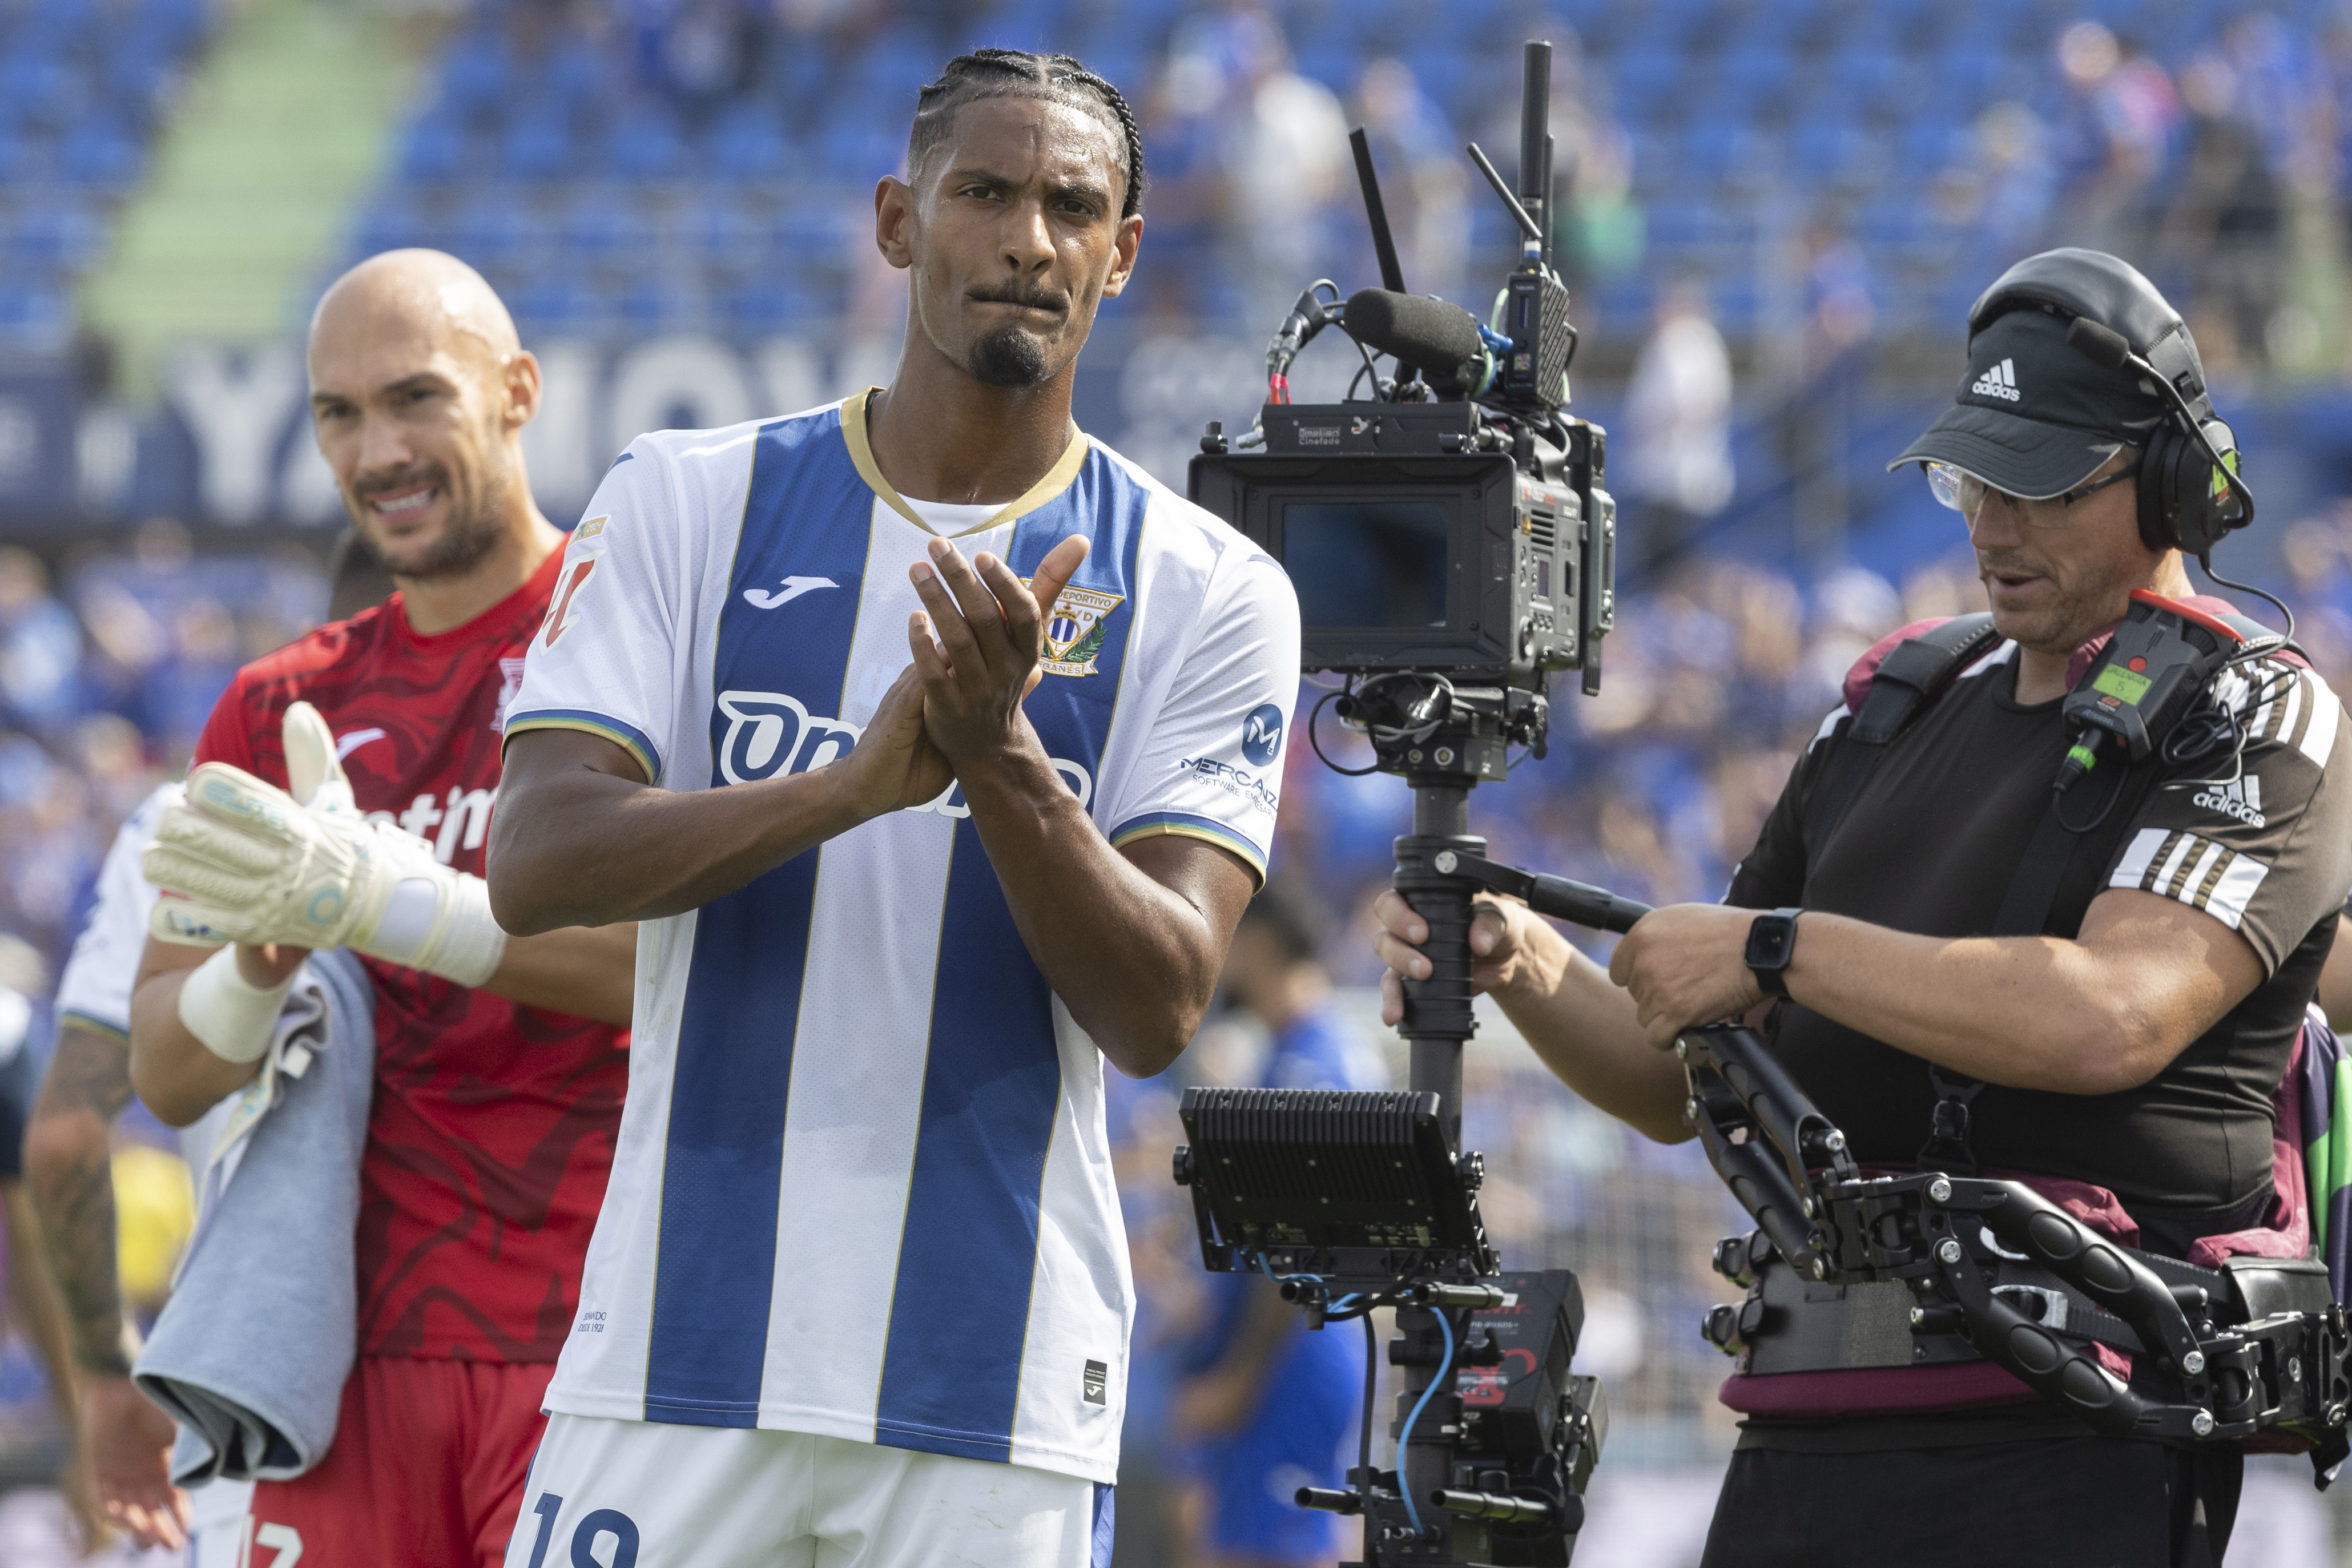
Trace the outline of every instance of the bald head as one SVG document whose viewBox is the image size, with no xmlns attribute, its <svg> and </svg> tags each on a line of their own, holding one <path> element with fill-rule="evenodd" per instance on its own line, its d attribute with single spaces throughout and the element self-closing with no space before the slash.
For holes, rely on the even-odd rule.
<svg viewBox="0 0 2352 1568">
<path fill-rule="evenodd" d="M 481 275 L 451 255 L 413 248 L 382 254 L 354 267 L 330 287 L 313 313 L 309 343 L 310 403 L 320 449 L 333 469 L 355 524 L 398 579 L 425 580 L 470 570 L 494 550 L 500 534 L 526 528 L 534 517 L 519 438 L 540 400 L 538 362 L 521 347 L 509 313 Z"/>
<path fill-rule="evenodd" d="M 415 248 L 384 252 L 358 264 L 340 277 L 322 297 L 311 319 L 310 340 L 314 360 L 322 337 L 331 340 L 355 331 L 375 337 L 416 335 L 459 352 L 482 356 L 493 365 L 520 351 L 520 339 L 509 311 L 487 281 L 464 261 L 437 250 Z"/>
</svg>

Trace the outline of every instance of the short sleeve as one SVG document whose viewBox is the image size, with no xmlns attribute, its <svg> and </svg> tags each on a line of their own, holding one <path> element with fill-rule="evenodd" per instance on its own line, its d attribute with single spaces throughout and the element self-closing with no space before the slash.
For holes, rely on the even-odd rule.
<svg viewBox="0 0 2352 1568">
<path fill-rule="evenodd" d="M 152 840 L 162 810 L 184 798 L 182 786 L 174 782 L 159 788 L 121 825 L 97 878 L 95 900 L 61 974 L 55 1000 L 57 1019 L 128 1040 L 131 993 L 147 937 L 149 914 L 159 894 L 143 874 L 141 857 Z"/>
<path fill-rule="evenodd" d="M 1272 843 L 1283 766 L 1299 676 L 1300 623 L 1295 591 L 1272 558 L 1254 551 L 1224 565 L 1222 582 L 1213 581 L 1201 628 L 1160 710 L 1152 718 L 1141 753 L 1123 789 L 1104 816 L 1112 844 L 1121 846 L 1155 834 L 1178 834 L 1214 842 L 1245 860 L 1262 883 Z"/>
<path fill-rule="evenodd" d="M 196 742 L 190 766 L 216 761 L 252 772 L 255 759 L 251 742 L 250 699 L 247 674 L 241 670 L 218 698 Z"/>
<path fill-rule="evenodd" d="M 523 679 L 505 721 L 505 739 L 534 729 L 570 728 L 598 735 L 627 750 L 651 782 L 659 783 L 678 700 L 674 684 L 672 649 L 677 632 L 677 507 L 665 455 L 641 437 L 609 470 L 568 543 L 544 621 L 527 650 Z"/>
<path fill-rule="evenodd" d="M 1824 718 L 1807 751 L 1790 775 L 1759 835 L 1757 842 L 1737 868 L 1722 902 L 1735 907 L 1762 909 L 1799 906 L 1806 885 L 1808 857 L 1805 837 L 1805 820 L 1813 788 L 1838 743 L 1848 711 L 1841 705 Z"/>
<path fill-rule="evenodd" d="M 2204 911 L 2246 938 L 2273 974 L 2317 924 L 2341 910 L 2352 881 L 2352 780 L 2347 780 L 2342 704 L 2317 674 L 2277 661 L 2261 661 L 2228 676 L 2221 695 L 2244 723 L 2249 737 L 2236 766 L 2226 754 L 2206 769 L 2210 778 L 2168 781 L 2152 791 L 2125 834 L 2105 885 L 2154 893 Z"/>
</svg>

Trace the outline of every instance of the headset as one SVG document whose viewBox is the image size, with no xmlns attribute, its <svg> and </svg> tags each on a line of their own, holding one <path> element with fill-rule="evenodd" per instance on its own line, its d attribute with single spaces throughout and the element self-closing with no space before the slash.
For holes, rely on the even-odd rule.
<svg viewBox="0 0 2352 1568">
<path fill-rule="evenodd" d="M 2239 472 L 2239 455 L 2231 428 L 2215 414 L 2196 347 L 2184 321 L 2144 275 L 2125 261 L 2103 252 L 2068 246 L 2036 255 L 2010 268 L 1974 303 L 1969 319 L 1971 340 L 1996 319 L 2015 309 L 2040 308 L 2069 319 L 2068 343 L 2099 364 L 2137 373 L 2142 390 L 2169 404 L 2167 417 L 2149 434 L 2138 474 L 2138 530 L 2150 549 L 2178 549 L 2209 565 L 2209 553 L 2227 534 L 2252 524 L 2254 497 Z"/>
</svg>

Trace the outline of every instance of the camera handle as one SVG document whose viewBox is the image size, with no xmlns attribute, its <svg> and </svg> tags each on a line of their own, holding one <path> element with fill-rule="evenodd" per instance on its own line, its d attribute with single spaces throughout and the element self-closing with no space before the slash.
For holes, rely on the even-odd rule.
<svg viewBox="0 0 2352 1568">
<path fill-rule="evenodd" d="M 1457 1155 L 1461 1148 L 1462 1050 L 1475 1031 L 1470 935 L 1477 894 L 1490 890 L 1523 899 L 1540 913 L 1622 932 L 1648 912 L 1647 906 L 1568 879 L 1533 873 L 1486 859 L 1486 841 L 1468 831 L 1468 793 L 1476 779 L 1465 772 L 1408 774 L 1414 799 L 1412 833 L 1396 839 L 1393 887 L 1430 928 L 1423 949 L 1433 967 L 1428 979 L 1402 981 L 1403 1014 L 1399 1031 L 1410 1046 L 1410 1089 L 1437 1094 L 1447 1144 Z M 1419 1499 L 1454 1490 L 1453 1437 L 1462 1420 L 1458 1396 L 1443 1390 L 1430 1396 L 1430 1384 L 1450 1372 L 1445 1347 L 1465 1345 L 1472 1307 L 1433 1304 L 1400 1307 L 1391 1356 L 1402 1374 L 1398 1401 L 1400 1489 Z M 1437 1538 L 1416 1543 L 1374 1540 L 1374 1521 L 1367 1520 L 1366 1563 L 1383 1563 L 1444 1550 Z M 1459 1531 L 1480 1515 L 1468 1513 L 1444 1529 Z M 1410 1431 L 1402 1429 L 1408 1412 L 1422 1412 Z"/>
</svg>

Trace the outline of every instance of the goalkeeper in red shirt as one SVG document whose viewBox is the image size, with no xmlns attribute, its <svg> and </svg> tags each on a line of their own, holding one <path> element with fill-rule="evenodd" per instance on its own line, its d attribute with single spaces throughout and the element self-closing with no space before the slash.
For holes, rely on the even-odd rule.
<svg viewBox="0 0 2352 1568">
<path fill-rule="evenodd" d="M 479 871 L 499 778 L 501 724 L 530 639 L 548 615 L 564 539 L 531 500 L 520 440 L 541 396 L 538 368 L 488 285 L 460 261 L 431 251 L 375 256 L 339 280 L 318 307 L 308 346 L 313 424 L 352 518 L 389 567 L 398 591 L 383 605 L 325 627 L 239 671 L 200 737 L 186 804 L 164 816 L 146 871 L 163 889 L 132 1003 L 131 1079 L 139 1094 L 164 1121 L 184 1124 L 254 1075 L 293 971 L 310 949 L 345 946 L 362 956 L 375 991 L 375 1085 L 361 1170 L 358 1353 L 330 1452 L 310 1473 L 255 1489 L 253 1545 L 320 1562 L 496 1563 L 502 1557 L 541 1423 L 539 1403 L 569 1327 L 625 1091 L 635 937 L 627 925 L 509 939 L 491 919 Z"/>
</svg>

